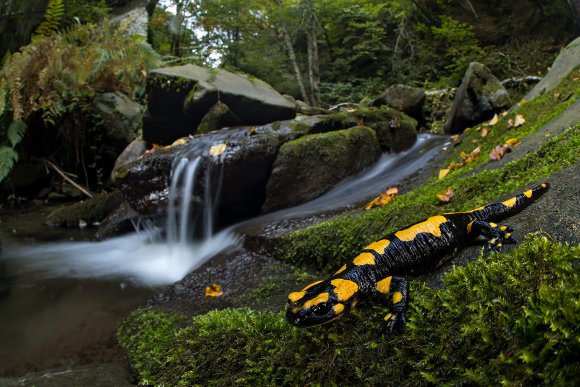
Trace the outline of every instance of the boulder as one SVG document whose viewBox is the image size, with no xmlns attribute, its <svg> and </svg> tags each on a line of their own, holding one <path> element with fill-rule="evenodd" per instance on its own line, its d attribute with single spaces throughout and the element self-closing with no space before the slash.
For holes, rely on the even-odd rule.
<svg viewBox="0 0 580 387">
<path fill-rule="evenodd" d="M 239 117 L 244 125 L 261 125 L 280 120 L 295 118 L 294 105 L 277 92 L 269 85 L 261 80 L 240 74 L 236 74 L 220 69 L 209 69 L 194 65 L 187 65 L 157 69 L 150 72 L 147 79 L 148 111 L 143 122 L 143 136 L 146 143 L 169 144 L 177 139 L 194 133 L 202 119 L 219 100 L 227 105 L 234 114 Z"/>
<path fill-rule="evenodd" d="M 266 212 L 299 204 L 318 197 L 345 178 L 355 174 L 374 163 L 379 157 L 381 152 L 375 131 L 371 128 L 359 126 L 349 129 L 319 134 L 309 135 L 286 143 L 282 146 L 274 164 L 272 174 L 268 182 L 266 192 L 266 200 L 262 209 Z"/>
<path fill-rule="evenodd" d="M 123 201 L 123 195 L 118 191 L 114 191 L 110 193 L 99 194 L 87 200 L 57 209 L 50 213 L 44 222 L 51 227 L 83 227 L 87 225 L 91 225 L 98 224 L 121 205 Z"/>
<path fill-rule="evenodd" d="M 425 93 L 420 89 L 400 84 L 390 86 L 381 96 L 380 96 L 373 101 L 372 106 L 376 106 L 387 105 L 408 115 L 416 119 L 421 119 L 423 105 L 425 101 Z"/>
<path fill-rule="evenodd" d="M 234 114 L 228 106 L 220 101 L 217 102 L 202 119 L 197 129 L 198 134 L 217 130 L 218 129 L 231 126 L 238 126 L 243 123 L 241 119 Z"/>
<path fill-rule="evenodd" d="M 555 88 L 572 70 L 580 65 L 580 37 L 578 37 L 564 48 L 555 60 L 548 73 L 525 97 L 526 101 L 530 101 L 538 96 Z"/>
<path fill-rule="evenodd" d="M 128 166 L 133 162 L 143 155 L 147 148 L 145 142 L 140 138 L 132 141 L 123 151 L 119 156 L 115 162 L 113 169 L 111 173 L 111 179 L 116 182 L 118 179 L 123 177 L 126 173 Z"/>
<path fill-rule="evenodd" d="M 494 114 L 510 107 L 511 101 L 508 93 L 505 88 L 486 66 L 476 62 L 472 62 L 469 66 L 454 99 L 451 109 L 443 128 L 445 132 L 451 134 L 460 133 L 466 128 L 480 123 L 493 117 Z"/>
<path fill-rule="evenodd" d="M 437 134 L 444 134 L 443 125 L 451 108 L 455 94 L 457 90 L 453 88 L 443 89 L 428 91 L 425 94 L 425 100 L 422 113 L 425 127 L 430 133 Z"/>
<path fill-rule="evenodd" d="M 111 14 L 111 22 L 120 24 L 123 23 L 126 27 L 125 32 L 130 36 L 137 36 L 141 37 L 145 40 L 147 38 L 148 30 L 148 23 L 149 15 L 147 9 L 149 1 L 147 0 L 133 0 L 131 1 L 118 1 L 113 5 L 116 7 Z"/>
</svg>

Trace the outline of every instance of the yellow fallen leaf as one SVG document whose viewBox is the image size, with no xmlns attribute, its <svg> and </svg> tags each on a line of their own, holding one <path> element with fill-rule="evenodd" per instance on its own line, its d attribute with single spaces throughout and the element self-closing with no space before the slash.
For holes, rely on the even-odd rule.
<svg viewBox="0 0 580 387">
<path fill-rule="evenodd" d="M 449 168 L 445 169 L 441 169 L 439 172 L 439 174 L 438 178 L 441 179 L 442 179 L 449 174 L 450 170 Z"/>
<path fill-rule="evenodd" d="M 481 152 L 481 148 L 482 147 L 478 146 L 473 151 L 468 154 L 463 153 L 462 162 L 464 164 L 468 164 L 472 162 L 480 156 Z"/>
<path fill-rule="evenodd" d="M 460 135 L 458 134 L 451 136 L 451 140 L 454 142 L 458 142 L 460 138 Z"/>
<path fill-rule="evenodd" d="M 517 138 L 511 138 L 507 140 L 506 139 L 506 144 L 512 147 L 518 144 L 519 144 L 520 140 Z"/>
<path fill-rule="evenodd" d="M 509 127 L 516 128 L 522 126 L 526 121 L 522 115 L 518 114 L 519 115 L 516 115 L 515 119 L 510 119 L 508 122 Z"/>
<path fill-rule="evenodd" d="M 442 203 L 443 202 L 449 202 L 454 195 L 454 193 L 451 187 L 448 187 L 443 194 L 436 194 L 436 195 Z"/>
<path fill-rule="evenodd" d="M 483 138 L 487 136 L 490 130 L 488 127 L 484 127 L 481 132 L 481 137 Z"/>
<path fill-rule="evenodd" d="M 463 167 L 464 164 L 460 162 L 461 163 L 451 162 L 448 168 L 450 171 L 458 169 L 462 167 Z"/>
<path fill-rule="evenodd" d="M 493 126 L 497 124 L 499 120 L 499 118 L 498 114 L 495 114 L 491 121 L 488 124 L 488 125 Z"/>
<path fill-rule="evenodd" d="M 519 103 L 520 106 L 526 104 L 527 102 L 525 98 L 522 98 L 522 99 Z"/>
<path fill-rule="evenodd" d="M 209 152 L 211 156 L 217 156 L 222 155 L 226 148 L 226 144 L 224 143 L 221 144 L 217 145 L 211 147 Z"/>
<path fill-rule="evenodd" d="M 172 147 L 174 146 L 186 144 L 189 140 L 186 138 L 180 138 L 172 143 L 171 146 Z"/>
<path fill-rule="evenodd" d="M 208 297 L 218 297 L 223 295 L 222 287 L 218 284 L 211 284 L 205 288 L 205 296 Z"/>
<path fill-rule="evenodd" d="M 394 199 L 398 194 L 398 192 L 399 192 L 397 187 L 390 187 L 388 190 L 383 192 L 377 197 L 367 204 L 364 208 L 367 211 L 376 206 L 384 206 Z"/>
<path fill-rule="evenodd" d="M 255 134 L 257 130 L 255 126 L 254 126 L 248 131 L 247 135 L 250 136 L 251 136 Z"/>
<path fill-rule="evenodd" d="M 502 116 L 504 116 L 504 117 L 508 115 L 509 114 L 508 111 L 504 111 L 503 113 L 502 111 Z"/>
</svg>

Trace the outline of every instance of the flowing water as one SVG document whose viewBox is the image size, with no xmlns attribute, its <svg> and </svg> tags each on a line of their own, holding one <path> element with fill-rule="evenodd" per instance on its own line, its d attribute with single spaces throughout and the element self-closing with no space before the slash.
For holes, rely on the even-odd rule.
<svg viewBox="0 0 580 387">
<path fill-rule="evenodd" d="M 221 161 L 218 157 L 212 162 L 205 162 L 199 157 L 178 159 L 172 169 L 167 221 L 164 232 L 146 220 L 142 221 L 135 233 L 101 242 L 73 241 L 48 243 L 3 232 L 0 262 L 0 375 L 21 374 L 27 371 L 71 363 L 120 361 L 121 356 L 114 341 L 114 331 L 121 318 L 150 297 L 163 286 L 177 281 L 225 249 L 240 245 L 240 238 L 234 230 L 241 230 L 244 226 L 236 226 L 214 233 L 213 216 L 216 199 L 220 189 Z M 253 219 L 244 224 L 266 223 L 271 220 L 306 216 L 350 206 L 375 196 L 387 187 L 409 176 L 427 163 L 440 148 L 446 138 L 426 135 L 420 135 L 415 145 L 407 151 L 392 155 L 383 155 L 374 167 L 340 184 L 320 198 L 296 207 Z M 196 179 L 205 178 L 201 204 L 193 199 Z"/>
</svg>

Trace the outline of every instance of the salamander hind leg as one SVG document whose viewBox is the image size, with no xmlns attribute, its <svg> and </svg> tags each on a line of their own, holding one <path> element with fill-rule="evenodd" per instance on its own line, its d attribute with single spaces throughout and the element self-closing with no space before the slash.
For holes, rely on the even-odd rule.
<svg viewBox="0 0 580 387">
<path fill-rule="evenodd" d="M 512 234 L 513 228 L 506 226 L 501 226 L 494 223 L 481 220 L 475 220 L 468 225 L 468 233 L 474 238 L 481 235 L 488 239 L 484 249 L 487 251 L 494 251 L 499 249 L 504 244 L 514 244 L 518 242 L 516 238 Z"/>
<path fill-rule="evenodd" d="M 389 288 L 387 293 L 390 297 L 389 313 L 386 314 L 379 330 L 378 334 L 386 333 L 392 333 L 401 329 L 405 326 L 407 319 L 405 314 L 408 300 L 409 286 L 407 279 L 403 277 L 393 276 L 385 279 L 389 281 Z"/>
</svg>

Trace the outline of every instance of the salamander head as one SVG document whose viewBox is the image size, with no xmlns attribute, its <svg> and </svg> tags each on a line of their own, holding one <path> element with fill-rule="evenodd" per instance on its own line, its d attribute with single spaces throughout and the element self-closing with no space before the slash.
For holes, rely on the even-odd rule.
<svg viewBox="0 0 580 387">
<path fill-rule="evenodd" d="M 351 281 L 341 280 L 333 279 L 335 280 L 318 281 L 309 285 L 299 292 L 290 293 L 288 297 L 288 308 L 286 314 L 287 320 L 293 325 L 299 327 L 309 327 L 319 325 L 336 319 L 342 316 L 347 309 L 354 304 L 351 300 L 341 299 L 341 294 L 337 289 L 338 280 L 355 284 Z M 355 289 L 351 295 L 355 293 Z M 358 288 L 355 283 L 356 289 Z"/>
</svg>

